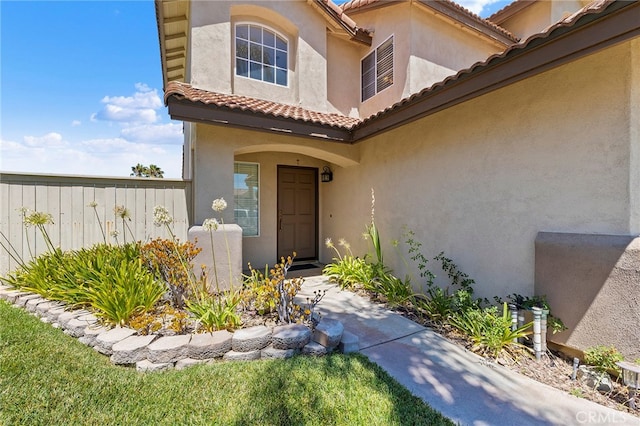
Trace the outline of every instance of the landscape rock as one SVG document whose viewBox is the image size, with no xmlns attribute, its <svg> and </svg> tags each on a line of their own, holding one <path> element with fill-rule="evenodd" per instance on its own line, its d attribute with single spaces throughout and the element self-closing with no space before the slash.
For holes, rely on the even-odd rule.
<svg viewBox="0 0 640 426">
<path fill-rule="evenodd" d="M 133 335 L 125 339 L 116 343 L 112 347 L 111 361 L 115 364 L 133 364 L 139 361 L 141 361 L 147 358 L 148 350 L 148 345 L 152 343 L 157 336 L 153 335 L 141 336 Z"/>
<path fill-rule="evenodd" d="M 88 314 L 73 318 L 66 323 L 66 327 L 65 329 L 70 336 L 78 338 L 83 336 L 87 327 L 94 324 L 99 320 L 92 314 Z"/>
<path fill-rule="evenodd" d="M 63 303 L 54 301 L 48 301 L 44 303 L 42 303 L 37 305 L 36 309 L 36 313 L 40 316 L 42 317 L 46 317 L 49 319 L 48 314 L 47 316 L 48 312 L 49 311 L 55 308 L 60 308 L 60 307 L 64 308 L 65 305 Z M 64 312 L 64 310 L 63 309 L 60 313 Z"/>
<path fill-rule="evenodd" d="M 232 350 L 228 352 L 223 356 L 223 360 L 228 361 L 245 361 L 256 360 L 260 359 L 261 355 L 261 351 L 257 350 L 242 352 L 237 352 Z"/>
<path fill-rule="evenodd" d="M 33 298 L 27 301 L 25 305 L 25 309 L 29 312 L 34 313 L 36 313 L 37 307 L 38 305 L 49 302 L 48 301 L 48 300 L 44 298 L 40 297 L 36 298 Z"/>
<path fill-rule="evenodd" d="M 311 330 L 307 326 L 300 324 L 289 324 L 275 327 L 271 339 L 271 343 L 274 349 L 279 349 L 283 350 L 292 349 L 299 349 L 305 346 L 311 340 Z"/>
<path fill-rule="evenodd" d="M 314 356 L 321 356 L 326 355 L 328 351 L 326 347 L 316 342 L 312 341 L 302 348 L 302 354 Z"/>
<path fill-rule="evenodd" d="M 96 341 L 94 348 L 99 352 L 105 355 L 112 355 L 112 348 L 114 344 L 127 338 L 137 333 L 132 329 L 124 327 L 117 327 L 108 331 L 97 336 Z"/>
<path fill-rule="evenodd" d="M 589 387 L 593 389 L 597 389 L 599 392 L 606 393 L 611 392 L 612 388 L 611 377 L 605 372 L 600 372 L 588 366 L 582 365 L 578 368 L 577 376 L 576 374 L 577 379 L 583 382 Z"/>
<path fill-rule="evenodd" d="M 232 342 L 232 350 L 238 352 L 250 352 L 262 349 L 270 344 L 272 331 L 267 327 L 263 325 L 237 330 L 233 335 Z"/>
<path fill-rule="evenodd" d="M 2 290 L 4 291 L 0 291 L 0 298 L 1 298 L 12 304 L 15 304 L 16 300 L 20 297 L 31 294 L 27 292 L 19 290 Z"/>
<path fill-rule="evenodd" d="M 80 310 L 66 311 L 58 316 L 57 321 L 62 328 L 66 329 L 68 322 L 75 318 L 89 314 L 91 313 L 82 309 L 78 309 Z"/>
<path fill-rule="evenodd" d="M 81 343 L 91 347 L 94 347 L 96 343 L 96 338 L 100 335 L 110 330 L 103 326 L 98 326 L 97 324 L 93 324 L 93 325 L 85 327 L 83 336 L 78 339 Z"/>
<path fill-rule="evenodd" d="M 191 340 L 188 345 L 187 357 L 194 359 L 199 360 L 221 357 L 232 348 L 232 340 L 233 334 L 226 330 L 222 330 L 211 333 L 196 334 L 192 335 Z"/>
<path fill-rule="evenodd" d="M 197 365 L 206 363 L 208 360 L 202 359 L 185 358 L 180 360 L 175 363 L 175 369 L 178 370 L 182 370 L 189 367 Z"/>
<path fill-rule="evenodd" d="M 173 363 L 183 358 L 186 358 L 188 353 L 188 345 L 192 335 L 177 335 L 175 336 L 165 336 L 160 338 L 149 345 L 148 350 L 148 359 L 150 362 L 158 364 L 163 363 Z"/>
<path fill-rule="evenodd" d="M 314 331 L 313 336 L 313 340 L 331 350 L 338 346 L 342 338 L 344 327 L 340 321 L 333 319 L 324 318 L 319 322 Z"/>
<path fill-rule="evenodd" d="M 148 360 L 144 360 L 136 362 L 136 370 L 140 372 L 152 372 L 169 370 L 174 367 L 173 363 L 153 363 Z"/>
<path fill-rule="evenodd" d="M 48 310 L 45 315 L 47 319 L 51 322 L 57 322 L 59 316 L 66 312 L 66 307 L 64 305 L 60 306 L 54 307 Z"/>
<path fill-rule="evenodd" d="M 277 349 L 272 346 L 268 346 L 267 348 L 261 350 L 261 359 L 285 359 L 293 357 L 299 350 L 293 349 Z"/>
<path fill-rule="evenodd" d="M 356 335 L 345 330 L 343 333 L 341 340 L 337 348 L 343 353 L 359 352 L 359 339 Z"/>
<path fill-rule="evenodd" d="M 43 299 L 40 295 L 32 293 L 28 293 L 18 297 L 15 299 L 14 304 L 20 307 L 25 307 L 27 302 L 34 299 Z"/>
</svg>

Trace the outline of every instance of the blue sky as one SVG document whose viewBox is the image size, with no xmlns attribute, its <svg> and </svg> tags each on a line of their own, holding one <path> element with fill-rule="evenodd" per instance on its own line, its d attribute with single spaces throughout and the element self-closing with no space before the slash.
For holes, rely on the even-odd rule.
<svg viewBox="0 0 640 426">
<path fill-rule="evenodd" d="M 56 174 L 81 174 L 111 176 L 128 176 L 132 166 L 138 163 L 155 164 L 164 170 L 166 179 L 181 177 L 182 141 L 182 123 L 170 120 L 162 101 L 162 81 L 154 3 L 150 0 L 127 1 L 14 1 L 0 0 L 0 171 L 11 171 Z M 466 0 L 459 3 L 482 16 L 488 16 L 507 4 L 508 0 Z"/>
</svg>

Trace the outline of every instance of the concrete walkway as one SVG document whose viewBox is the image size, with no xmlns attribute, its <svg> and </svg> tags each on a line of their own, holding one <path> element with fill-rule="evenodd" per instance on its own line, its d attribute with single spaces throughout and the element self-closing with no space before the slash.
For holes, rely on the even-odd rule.
<svg viewBox="0 0 640 426">
<path fill-rule="evenodd" d="M 316 308 L 324 317 L 337 319 L 343 322 L 345 329 L 360 337 L 360 352 L 379 365 L 411 391 L 450 419 L 463 425 L 594 425 L 627 425 L 640 426 L 640 417 L 636 417 L 575 397 L 511 371 L 498 365 L 488 364 L 480 357 L 450 342 L 432 331 L 397 314 L 391 312 L 353 293 L 341 290 L 321 276 L 306 277 L 301 296 L 312 295 L 314 290 L 327 290 L 326 296 Z"/>
</svg>

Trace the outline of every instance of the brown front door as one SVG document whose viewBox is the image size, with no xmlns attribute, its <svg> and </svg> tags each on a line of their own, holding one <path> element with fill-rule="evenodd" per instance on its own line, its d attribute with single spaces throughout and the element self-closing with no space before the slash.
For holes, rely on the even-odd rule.
<svg viewBox="0 0 640 426">
<path fill-rule="evenodd" d="M 318 171 L 314 168 L 278 166 L 278 245 L 277 249 L 278 259 L 297 253 L 297 259 L 317 259 L 317 240 L 318 236 L 317 229 L 317 179 Z"/>
</svg>

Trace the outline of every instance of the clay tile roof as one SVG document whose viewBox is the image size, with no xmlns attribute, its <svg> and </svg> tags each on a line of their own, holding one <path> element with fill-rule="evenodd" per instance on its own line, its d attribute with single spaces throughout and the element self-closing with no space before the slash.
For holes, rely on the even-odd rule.
<svg viewBox="0 0 640 426">
<path fill-rule="evenodd" d="M 451 7 L 479 24 L 501 34 L 514 42 L 518 41 L 517 37 L 507 30 L 499 26 L 487 19 L 482 18 L 464 7 L 451 0 L 419 0 L 424 4 L 428 6 L 433 6 L 439 3 Z M 386 3 L 395 3 L 387 0 L 351 0 L 341 5 L 342 10 L 345 11 L 354 10 L 377 3 L 383 4 Z"/>
<path fill-rule="evenodd" d="M 164 99 L 166 105 L 170 97 L 176 98 L 232 110 L 238 110 L 307 122 L 345 129 L 349 129 L 361 121 L 359 119 L 332 113 L 321 113 L 295 106 L 244 96 L 218 93 L 192 87 L 190 84 L 177 81 L 171 81 L 166 85 Z"/>
</svg>

